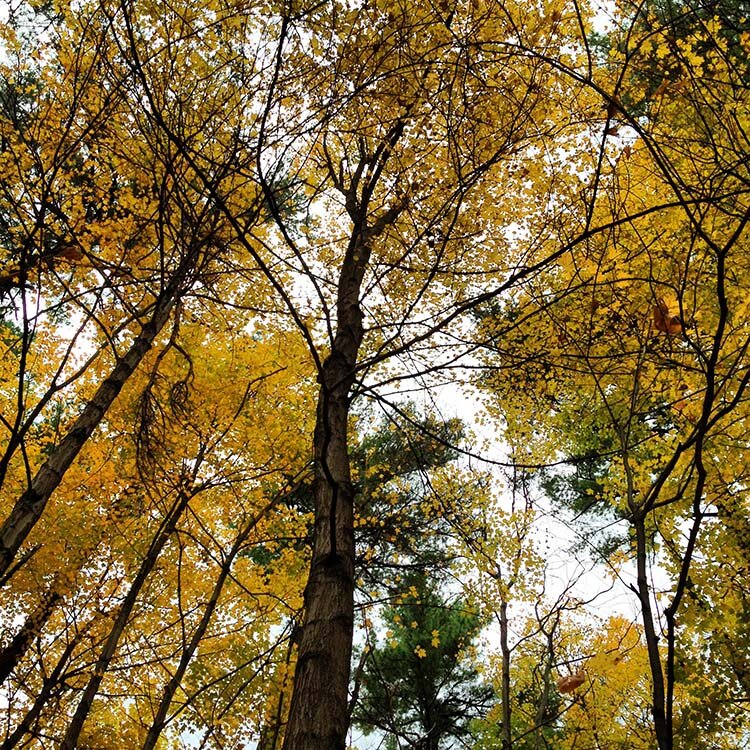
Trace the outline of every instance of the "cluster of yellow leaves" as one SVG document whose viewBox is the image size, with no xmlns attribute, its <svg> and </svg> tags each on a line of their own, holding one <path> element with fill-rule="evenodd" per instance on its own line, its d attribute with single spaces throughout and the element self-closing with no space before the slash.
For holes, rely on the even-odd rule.
<svg viewBox="0 0 750 750">
<path fill-rule="evenodd" d="M 648 720 L 650 696 L 648 659 L 640 627 L 620 617 L 612 617 L 587 631 L 583 637 L 572 637 L 567 647 L 587 656 L 584 664 L 571 677 L 562 677 L 557 686 L 561 693 L 567 693 L 570 703 L 562 713 L 561 717 L 564 727 L 559 746 L 565 748 L 596 742 L 597 737 L 604 738 L 611 747 L 625 746 L 644 749 L 653 747 L 654 739 Z"/>
<path fill-rule="evenodd" d="M 199 304 L 186 311 L 178 348 L 169 349 L 165 337 L 159 343 L 169 354 L 163 361 L 154 354 L 123 395 L 123 400 L 65 478 L 56 499 L 30 541 L 33 548 L 43 540 L 33 564 L 22 568 L 8 592 L 8 611 L 21 617 L 49 583 L 49 571 L 60 570 L 51 585 L 61 597 L 74 597 L 81 603 L 49 624 L 52 631 L 95 613 L 103 633 L 141 550 L 145 549 L 185 472 L 203 462 L 197 479 L 208 489 L 195 497 L 192 524 L 183 533 L 209 535 L 194 562 L 196 569 L 208 570 L 236 529 L 285 486 L 281 476 L 294 476 L 304 464 L 309 407 L 304 354 L 293 350 L 297 342 L 246 329 L 243 319 L 236 320 L 234 336 L 217 335 L 220 318 L 209 319 Z M 46 188 L 57 209 L 65 214 L 65 225 L 57 227 L 57 217 L 48 213 L 43 230 L 76 237 L 77 246 L 51 247 L 55 262 L 42 263 L 47 246 L 45 236 L 38 234 L 39 256 L 32 256 L 36 314 L 27 333 L 4 327 L 1 384 L 2 412 L 10 418 L 20 401 L 31 413 L 35 400 L 51 390 L 61 391 L 33 426 L 23 456 L 12 462 L 2 490 L 8 502 L 25 487 L 27 463 L 36 468 L 54 446 L 138 328 L 133 313 L 154 299 L 147 285 L 165 271 L 163 266 L 181 252 L 162 207 L 157 209 L 149 178 L 171 190 L 169 174 L 160 174 L 142 139 L 109 108 L 102 129 L 85 135 L 63 125 L 71 110 L 63 97 L 68 81 L 48 79 L 43 84 L 61 99 L 50 98 L 48 109 L 34 113 L 38 137 L 20 140 L 14 122 L 2 122 L 8 146 L 3 155 L 19 193 L 12 204 L 7 197 L 2 210 L 15 216 L 19 236 L 34 237 L 33 205 L 22 197 L 38 194 L 40 175 L 58 175 Z M 135 463 L 132 436 L 144 390 L 148 390 L 163 413 L 157 460 L 160 471 L 154 486 L 145 487 Z M 236 567 L 250 570 L 243 583 L 252 592 L 274 587 L 293 612 L 298 605 L 298 591 L 283 571 L 294 570 L 291 581 L 301 572 L 301 558 L 281 549 L 277 579 L 252 583 L 260 575 L 242 558 Z M 91 165 L 92 183 L 79 188 L 80 172 L 53 160 L 68 149 L 77 149 Z M 261 524 L 254 538 L 303 535 L 304 521 L 275 512 L 284 535 Z M 168 411 L 177 385 L 190 394 L 179 421 Z M 210 578 L 193 577 L 196 598 L 205 597 Z M 62 40 L 57 48 L 62 68 L 66 69 L 70 40 Z M 71 332 L 55 316 L 60 310 L 72 317 Z M 108 339 L 97 360 L 88 359 Z M 7 81 L 19 74 L 6 65 Z M 91 218 L 93 209 L 101 209 L 103 218 Z M 66 260 L 64 279 L 57 258 Z M 12 287 L 19 274 L 7 272 Z M 29 153 L 33 150 L 42 161 L 41 167 Z M 75 58 L 86 65 L 86 53 Z M 146 381 L 152 371 L 156 385 Z M 12 242 L 1 249 L 12 253 Z M 22 360 L 27 371 L 18 374 Z M 263 628 L 275 622 L 269 616 Z"/>
<path fill-rule="evenodd" d="M 744 206 L 747 98 L 735 85 L 711 26 L 691 40 L 671 40 L 666 29 L 635 42 L 659 61 L 679 54 L 680 64 L 655 91 L 633 90 L 630 104 L 643 106 L 648 128 L 635 116 L 618 126 L 619 108 L 557 72 L 592 64 L 568 39 L 586 26 L 575 3 L 414 2 L 314 3 L 292 14 L 275 3 L 240 0 L 209 7 L 197 2 L 123 4 L 107 1 L 57 5 L 52 35 L 28 46 L 9 24 L 2 24 L 2 76 L 29 105 L 0 114 L 3 244 L 0 250 L 0 290 L 29 310 L 22 329 L 3 327 L 0 402 L 6 431 L 28 419 L 23 447 L 9 464 L 3 490 L 15 497 L 147 322 L 154 303 L 176 278 L 186 297 L 72 470 L 27 543 L 34 553 L 4 594 L 10 615 L 22 620 L 50 589 L 65 602 L 43 625 L 51 645 L 13 686 L 17 719 L 41 689 L 57 658 L 68 651 L 75 687 L 82 686 L 136 571 L 176 501 L 191 493 L 140 599 L 104 688 L 111 694 L 136 696 L 122 719 L 101 710 L 84 742 L 108 744 L 113 733 L 140 739 L 148 716 L 226 568 L 228 550 L 238 546 L 204 641 L 177 698 L 188 726 L 225 709 L 221 742 L 249 715 L 273 716 L 263 692 L 282 700 L 290 661 L 265 655 L 284 623 L 298 613 L 308 519 L 294 507 L 293 487 L 306 465 L 315 381 L 299 332 L 322 360 L 329 345 L 341 266 L 357 221 L 361 252 L 372 252 L 358 301 L 367 314 L 365 355 L 380 360 L 416 330 L 411 366 L 430 368 L 462 339 L 423 339 L 464 305 L 547 256 L 558 259 L 504 296 L 483 329 L 497 368 L 484 384 L 496 394 L 515 458 L 541 460 L 604 443 L 615 458 L 597 497 L 627 516 L 650 510 L 678 570 L 683 529 L 695 507 L 681 502 L 697 484 L 685 445 L 710 424 L 703 446 L 709 471 L 697 502 L 737 512 L 748 470 L 744 384 L 748 261 L 744 238 L 732 239 Z M 482 606 L 534 596 L 543 582 L 542 556 L 526 542 L 535 521 L 529 511 L 499 514 L 481 487 L 452 470 L 437 471 L 417 508 L 424 518 L 444 515 L 455 524 L 472 594 Z M 388 544 L 409 533 L 409 480 L 388 479 L 383 466 L 368 465 L 360 479 L 382 479 L 380 494 L 394 513 L 361 512 L 356 528 L 387 528 Z M 287 198 L 314 202 L 293 232 L 279 233 L 263 222 Z M 614 697 L 618 671 L 593 656 L 586 665 L 592 691 L 603 678 Z M 298 303 L 298 333 L 264 320 Z M 625 145 L 611 142 L 628 125 L 642 131 Z M 741 597 L 737 595 L 726 626 L 738 627 Z M 554 255 L 559 246 L 585 234 L 570 253 Z M 47 720 L 53 734 L 63 723 L 62 714 Z M 239 691 L 249 672 L 258 688 Z M 602 147 L 591 149 L 606 118 Z M 711 97 L 732 90 L 720 108 Z M 615 45 L 610 64 L 627 58 Z"/>
<path fill-rule="evenodd" d="M 268 657 L 282 627 L 302 606 L 298 581 L 307 568 L 306 554 L 290 540 L 305 538 L 308 521 L 283 499 L 308 462 L 312 387 L 308 358 L 296 338 L 285 334 L 215 336 L 216 326 L 223 327 L 227 318 L 204 316 L 192 323 L 186 303 L 176 349 L 166 334 L 128 386 L 97 437 L 85 447 L 29 541 L 39 549 L 3 592 L 3 610 L 18 621 L 35 608 L 42 592 L 52 586 L 65 604 L 41 625 L 51 643 L 27 662 L 12 713 L 20 717 L 61 654 L 70 648 L 69 669 L 79 672 L 74 684 L 84 687 L 93 655 L 98 652 L 141 560 L 175 498 L 188 481 L 195 494 L 142 593 L 103 689 L 111 695 L 131 696 L 122 702 L 112 699 L 91 715 L 81 739 L 82 746 L 115 747 L 114 737 L 140 744 L 150 724 L 149 706 L 155 706 L 181 652 L 174 645 L 194 633 L 229 549 L 247 525 L 258 519 L 235 560 L 200 648 L 200 658 L 189 668 L 175 702 L 185 706 L 178 725 L 202 732 L 205 717 L 222 705 L 224 736 L 242 735 L 252 728 L 247 719 L 272 711 L 289 675 L 283 647 Z M 133 439 L 147 389 L 158 413 L 153 443 L 148 445 L 147 466 L 138 463 Z M 66 712 L 58 710 L 44 719 L 50 732 L 63 730 Z M 185 395 L 177 405 L 169 401 L 183 383 Z M 76 647 L 76 633 L 87 634 Z M 61 571 L 50 581 L 49 571 Z"/>
</svg>

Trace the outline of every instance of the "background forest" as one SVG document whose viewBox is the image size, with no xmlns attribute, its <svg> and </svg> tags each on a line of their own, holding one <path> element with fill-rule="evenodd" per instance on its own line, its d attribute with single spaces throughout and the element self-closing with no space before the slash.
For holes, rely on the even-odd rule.
<svg viewBox="0 0 750 750">
<path fill-rule="evenodd" d="M 0 15 L 0 748 L 128 748 L 508 750 L 717 750 L 750 747 L 750 395 L 750 7 L 745 0 L 620 0 L 597 7 L 580 0 L 75 0 L 8 0 Z"/>
</svg>

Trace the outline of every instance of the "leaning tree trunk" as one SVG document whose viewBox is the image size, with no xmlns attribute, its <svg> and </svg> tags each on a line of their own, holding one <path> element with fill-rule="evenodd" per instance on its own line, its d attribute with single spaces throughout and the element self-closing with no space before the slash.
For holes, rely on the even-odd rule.
<svg viewBox="0 0 750 750">
<path fill-rule="evenodd" d="M 38 470 L 29 486 L 18 499 L 9 515 L 0 527 L 0 576 L 4 576 L 12 564 L 20 548 L 40 518 L 50 497 L 89 438 L 100 424 L 126 382 L 134 372 L 145 356 L 168 319 L 173 308 L 182 293 L 189 265 L 186 260 L 156 300 L 150 318 L 133 341 L 125 355 L 118 359 L 114 368 L 98 389 L 67 433 Z"/>
<path fill-rule="evenodd" d="M 217 578 L 208 601 L 205 605 L 199 622 L 187 643 L 183 647 L 177 667 L 162 691 L 162 696 L 143 744 L 140 750 L 154 750 L 167 722 L 168 712 L 175 694 L 179 688 L 190 663 L 199 647 L 211 621 L 236 558 L 240 553 L 251 532 L 255 529 L 260 521 L 280 502 L 281 495 L 268 504 L 247 523 L 224 558 Z"/>
<path fill-rule="evenodd" d="M 78 704 L 60 746 L 60 750 L 74 750 L 78 747 L 80 735 L 100 686 L 115 654 L 117 647 L 130 619 L 137 600 L 165 545 L 175 531 L 177 524 L 195 493 L 194 489 L 181 487 L 174 503 L 162 522 L 147 551 L 120 607 L 95 665 L 94 670 L 81 694 Z"/>
<path fill-rule="evenodd" d="M 0 685 L 7 679 L 27 652 L 34 640 L 40 633 L 54 611 L 56 606 L 64 597 L 59 589 L 61 575 L 57 571 L 51 584 L 44 592 L 39 603 L 33 612 L 29 614 L 23 624 L 10 641 L 0 652 Z"/>
</svg>

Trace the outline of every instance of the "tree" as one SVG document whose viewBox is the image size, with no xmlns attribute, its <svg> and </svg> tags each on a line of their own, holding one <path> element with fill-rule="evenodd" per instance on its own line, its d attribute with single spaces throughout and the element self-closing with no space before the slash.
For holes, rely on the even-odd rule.
<svg viewBox="0 0 750 750">
<path fill-rule="evenodd" d="M 300 520 L 280 503 L 308 462 L 296 439 L 306 431 L 307 361 L 283 332 L 236 312 L 265 306 L 262 285 L 236 287 L 235 279 L 248 272 L 209 196 L 211 191 L 191 178 L 188 166 L 146 120 L 111 31 L 107 7 L 94 5 L 74 9 L 20 8 L 3 27 L 2 149 L 4 178 L 0 210 L 3 236 L 0 283 L 3 304 L 2 457 L 4 610 L 5 748 L 43 735 L 85 747 L 119 735 L 145 744 L 180 725 L 210 737 L 250 731 L 240 721 L 264 690 L 240 697 L 242 685 L 273 682 L 273 644 L 290 636 L 276 626 L 297 605 L 297 592 L 286 589 L 304 555 L 287 555 L 271 573 L 248 563 L 247 551 L 270 535 L 297 534 Z M 244 228 L 267 218 L 256 183 L 243 177 L 231 146 L 244 111 L 235 105 L 236 120 L 208 123 L 206 109 L 182 126 L 209 134 L 203 153 L 212 170 L 211 185 L 230 180 Z M 198 84 L 202 73 L 183 62 L 180 96 L 211 97 Z M 208 643 L 223 655 L 196 668 L 192 657 Z M 94 699 L 104 689 L 123 710 L 117 715 Z M 211 138 L 224 140 L 223 162 L 211 148 Z M 240 620 L 249 632 L 236 632 Z"/>
<path fill-rule="evenodd" d="M 489 706 L 493 691 L 481 682 L 476 666 L 472 665 L 470 653 L 481 628 L 480 618 L 459 600 L 447 601 L 435 580 L 418 573 L 407 577 L 404 582 L 404 594 L 400 602 L 385 610 L 384 621 L 388 628 L 383 646 L 369 644 L 362 680 L 361 698 L 354 711 L 354 720 L 368 732 L 378 730 L 386 735 L 389 747 L 408 747 L 420 750 L 436 750 L 450 746 L 454 740 L 469 737 L 471 721 L 482 715 Z"/>
<path fill-rule="evenodd" d="M 459 465 L 455 446 L 464 428 L 457 420 L 440 421 L 428 413 L 419 413 L 413 405 L 405 404 L 398 415 L 378 419 L 371 409 L 358 412 L 353 436 L 352 465 L 358 500 L 354 524 L 357 553 L 356 561 L 358 573 L 355 595 L 360 627 L 367 638 L 373 627 L 373 621 L 380 621 L 382 608 L 402 598 L 409 589 L 411 579 L 441 580 L 454 565 L 462 536 L 485 500 L 485 487 Z M 284 693 L 278 700 L 279 711 L 267 720 L 264 736 L 265 748 L 275 748 L 280 736 L 289 695 Z M 313 508 L 312 486 L 310 481 L 302 483 L 287 501 L 311 519 Z M 368 653 L 362 653 L 352 679 L 349 712 L 356 707 Z M 308 527 L 305 537 L 287 540 L 290 546 L 311 545 L 313 528 Z M 276 556 L 263 551 L 270 566 Z"/>
<path fill-rule="evenodd" d="M 252 553 L 270 540 L 301 533 L 305 521 L 284 503 L 298 472 L 303 480 L 306 460 L 304 414 L 304 357 L 294 362 L 293 342 L 268 339 L 241 347 L 193 346 L 212 337 L 202 323 L 183 328 L 180 341 L 193 354 L 190 398 L 173 414 L 169 397 L 187 367 L 181 353 L 159 351 L 159 377 L 150 392 L 152 406 L 169 420 L 155 425 L 147 473 L 137 462 L 131 425 L 144 400 L 140 382 L 110 414 L 108 443 L 112 452 L 103 463 L 95 445 L 82 455 L 80 468 L 67 476 L 72 485 L 59 516 L 40 521 L 47 542 L 4 591 L 4 610 L 17 612 L 31 604 L 54 558 L 67 574 L 53 588 L 59 600 L 46 622 L 36 624 L 28 652 L 19 659 L 5 687 L 9 696 L 6 747 L 39 732 L 97 746 L 95 737 L 126 731 L 140 747 L 184 729 L 210 736 L 245 737 L 257 728 L 246 717 L 263 714 L 265 691 L 275 689 L 278 662 L 290 633 L 282 627 L 299 606 L 295 583 L 306 562 L 303 550 L 285 550 L 270 569 Z M 244 393 L 236 390 L 240 378 L 250 378 Z M 74 489 L 84 485 L 91 494 L 78 498 Z M 112 501 L 112 507 L 94 503 L 97 496 Z M 278 419 L 283 405 L 290 422 Z M 107 701 L 94 700 L 103 691 Z"/>
<path fill-rule="evenodd" d="M 353 621 L 353 506 L 348 427 L 352 396 L 372 388 L 364 376 L 399 357 L 411 376 L 440 371 L 431 355 L 458 334 L 468 312 L 481 301 L 501 294 L 566 248 L 537 245 L 519 251 L 505 228 L 526 224 L 537 239 L 550 228 L 550 202 L 539 193 L 535 203 L 492 206 L 493 197 L 515 190 L 527 196 L 527 177 L 546 186 L 555 176 L 536 167 L 543 139 L 571 127 L 570 144 L 580 121 L 570 109 L 579 92 L 562 89 L 552 66 L 498 42 L 530 22 L 490 2 L 450 12 L 439 7 L 373 4 L 355 8 L 341 5 L 284 8 L 262 31 L 277 38 L 276 52 L 267 57 L 269 87 L 259 116 L 244 130 L 267 204 L 276 219 L 278 234 L 273 243 L 256 237 L 239 223 L 229 194 L 220 186 L 213 188 L 198 146 L 184 131 L 161 93 L 161 64 L 151 56 L 153 30 L 128 5 L 113 13 L 124 36 L 128 62 L 146 103 L 148 117 L 197 175 L 309 345 L 320 385 L 313 452 L 316 472 L 314 543 L 286 742 L 286 747 L 343 747 L 346 728 L 347 694 Z M 274 183 L 281 164 L 291 165 L 292 180 L 309 206 L 309 217 L 298 236 L 278 214 Z M 542 45 L 557 49 L 578 21 L 555 14 L 533 22 L 529 31 Z M 225 86 L 224 67 L 216 67 L 216 91 Z"/>
<path fill-rule="evenodd" d="M 742 32 L 717 29 L 701 15 L 679 35 L 623 8 L 606 59 L 588 42 L 589 11 L 577 2 L 528 7 L 483 0 L 451 8 L 442 3 L 232 1 L 211 6 L 94 0 L 30 13 L 26 31 L 15 11 L 3 27 L 2 167 L 10 177 L 0 197 L 0 290 L 4 296 L 2 411 L 7 444 L 0 466 L 3 483 L 2 572 L 19 599 L 21 627 L 6 641 L 10 689 L 24 694 L 8 725 L 84 742 L 88 719 L 112 720 L 93 700 L 101 677 L 124 695 L 131 674 L 151 713 L 133 735 L 153 744 L 170 711 L 213 744 L 244 740 L 234 707 L 246 700 L 260 715 L 285 715 L 241 686 L 272 681 L 275 697 L 295 664 L 285 747 L 334 750 L 345 746 L 357 565 L 354 519 L 368 517 L 379 492 L 357 492 L 355 401 L 370 398 L 438 443 L 457 437 L 409 416 L 398 391 L 456 386 L 485 344 L 514 375 L 485 381 L 499 394 L 516 465 L 557 458 L 546 437 L 565 447 L 576 423 L 617 453 L 600 493 L 632 526 L 637 591 L 653 682 L 652 705 L 660 750 L 672 748 L 675 690 L 683 613 L 709 611 L 712 592 L 695 595 L 693 558 L 713 515 L 742 526 L 741 420 L 730 416 L 745 400 L 741 249 L 747 220 L 745 88 L 735 49 L 747 44 Z M 648 567 L 652 535 L 659 535 L 676 582 L 665 620 L 667 651 L 661 651 Z M 254 388 L 218 388 L 220 371 L 196 386 L 196 353 L 207 346 L 237 381 L 275 383 L 256 403 Z M 312 553 L 294 659 L 283 626 L 300 616 L 292 584 L 306 560 L 299 540 L 312 527 Z M 244 357 L 270 341 L 295 361 L 296 384 Z M 134 544 L 108 532 L 97 496 L 132 518 Z M 295 509 L 306 461 L 297 441 L 308 430 L 312 519 Z M 651 90 L 653 62 L 675 52 L 680 65 Z M 47 657 L 33 655 L 38 620 L 57 644 Z M 251 610 L 252 638 L 210 629 L 213 621 L 230 631 Z M 192 661 L 213 637 L 233 655 Z M 728 577 L 722 585 L 740 612 L 744 592 Z M 49 576 L 59 558 L 66 576 Z M 72 708 L 72 685 L 85 700 Z M 159 610 L 175 626 L 162 631 Z M 85 542 L 74 532 L 97 527 Z M 148 669 L 127 671 L 140 657 Z"/>
<path fill-rule="evenodd" d="M 558 658 L 569 663 L 565 669 L 560 668 L 556 686 L 560 698 L 554 740 L 547 746 L 565 748 L 595 746 L 606 748 L 650 748 L 654 746 L 655 733 L 649 710 L 650 694 L 648 656 L 640 627 L 624 618 L 615 616 L 585 623 L 570 621 L 564 627 L 558 645 Z"/>
<path fill-rule="evenodd" d="M 717 573 L 710 584 L 702 575 L 703 562 L 722 558 L 724 552 L 713 544 L 730 519 L 747 518 L 742 486 L 746 473 L 744 442 L 746 328 L 744 314 L 747 221 L 746 120 L 736 109 L 746 90 L 736 60 L 738 37 L 728 32 L 726 17 L 678 6 L 680 34 L 675 34 L 675 16 L 665 24 L 649 5 L 640 10 L 624 8 L 607 62 L 592 82 L 608 99 L 607 122 L 589 188 L 596 197 L 578 212 L 581 221 L 597 221 L 598 211 L 628 219 L 608 236 L 601 235 L 507 303 L 488 330 L 499 365 L 490 379 L 499 388 L 518 462 L 542 464 L 561 461 L 598 463 L 583 514 L 607 507 L 612 518 L 626 518 L 634 579 L 619 567 L 638 600 L 650 666 L 653 720 L 658 747 L 665 749 L 684 743 L 738 742 L 746 725 L 744 684 L 715 663 L 723 717 L 716 723 L 698 711 L 681 685 L 686 676 L 679 664 L 699 657 L 694 644 L 708 633 L 697 626 L 694 606 L 703 609 L 717 587 L 739 609 L 745 593 Z M 666 567 L 671 578 L 667 593 L 655 592 L 649 576 L 655 566 Z M 526 387 L 511 406 L 508 391 L 518 394 L 519 377 Z M 738 649 L 743 650 L 741 629 L 734 628 Z M 662 78 L 655 91 L 650 84 L 658 71 Z"/>
<path fill-rule="evenodd" d="M 112 44 L 105 13 L 90 8 L 76 20 L 69 12 L 50 18 L 43 8 L 33 19 L 30 39 L 11 24 L 3 24 L 5 97 L 1 125 L 5 168 L 10 176 L 0 207 L 4 236 L 2 290 L 18 323 L 6 323 L 5 349 L 10 358 L 3 393 L 4 450 L 0 460 L 0 478 L 7 498 L 16 497 L 0 528 L 0 572 L 11 576 L 23 562 L 13 563 L 59 483 L 168 322 L 186 293 L 196 286 L 210 287 L 226 242 L 221 220 L 203 188 L 186 177 L 185 164 L 149 131 L 138 109 L 132 110 L 126 95 L 127 77 L 110 57 Z M 258 191 L 244 193 L 247 222 L 256 220 Z M 216 180 L 225 178 L 231 162 L 215 163 Z M 50 41 L 40 41 L 32 35 L 46 23 Z M 35 61 L 45 49 L 52 53 L 46 66 Z M 70 336 L 58 333 L 64 322 L 73 330 Z M 94 72 L 108 70 L 108 82 Z M 46 435 L 38 426 L 47 421 Z"/>
</svg>

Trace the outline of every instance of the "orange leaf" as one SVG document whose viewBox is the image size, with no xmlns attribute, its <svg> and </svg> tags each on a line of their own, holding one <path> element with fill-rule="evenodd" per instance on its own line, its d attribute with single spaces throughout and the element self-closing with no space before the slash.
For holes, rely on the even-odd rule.
<svg viewBox="0 0 750 750">
<path fill-rule="evenodd" d="M 67 245 L 57 251 L 56 256 L 59 258 L 71 261 L 80 261 L 84 257 L 81 249 L 73 245 Z"/>
<path fill-rule="evenodd" d="M 653 309 L 654 326 L 658 332 L 665 332 L 669 335 L 674 335 L 682 332 L 682 324 L 679 316 L 670 314 L 669 307 L 663 298 L 659 298 Z"/>
<path fill-rule="evenodd" d="M 569 693 L 573 692 L 585 682 L 585 674 L 581 671 L 574 674 L 561 677 L 557 682 L 557 686 L 560 693 Z"/>
</svg>

